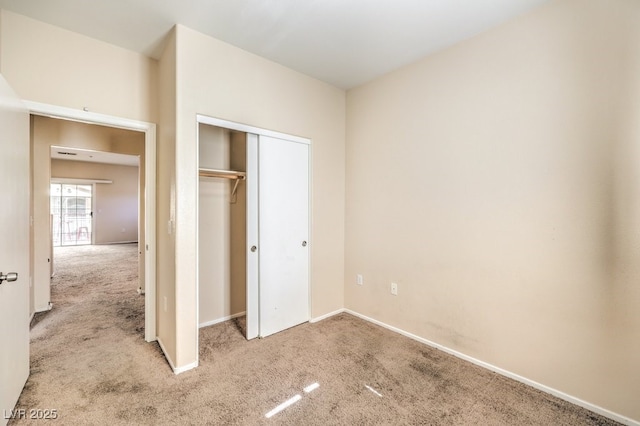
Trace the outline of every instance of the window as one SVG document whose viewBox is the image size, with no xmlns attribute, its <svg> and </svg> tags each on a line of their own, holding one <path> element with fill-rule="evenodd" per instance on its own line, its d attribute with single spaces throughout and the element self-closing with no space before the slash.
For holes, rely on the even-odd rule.
<svg viewBox="0 0 640 426">
<path fill-rule="evenodd" d="M 52 222 L 52 236 L 54 246 L 79 245 L 92 243 L 92 185 L 81 185 L 52 183 L 50 190 L 50 199 Z"/>
</svg>

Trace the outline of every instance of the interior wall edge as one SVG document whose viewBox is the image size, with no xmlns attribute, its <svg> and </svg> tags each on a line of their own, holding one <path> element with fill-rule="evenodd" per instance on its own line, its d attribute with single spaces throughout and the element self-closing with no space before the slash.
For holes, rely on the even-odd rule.
<svg viewBox="0 0 640 426">
<path fill-rule="evenodd" d="M 421 343 L 459 358 L 496 373 L 524 384 L 578 406 L 628 426 L 640 426 L 640 421 L 635 420 L 611 411 L 558 390 L 514 373 L 439 344 L 383 322 L 366 316 L 350 309 L 346 308 L 318 318 L 315 322 L 343 312 L 357 317 L 366 321 L 407 337 Z"/>
<path fill-rule="evenodd" d="M 187 365 L 180 367 L 176 367 L 174 362 L 170 356 L 163 343 L 161 338 L 157 335 L 156 339 L 172 371 L 177 375 L 197 367 L 198 365 L 197 361 Z"/>
</svg>

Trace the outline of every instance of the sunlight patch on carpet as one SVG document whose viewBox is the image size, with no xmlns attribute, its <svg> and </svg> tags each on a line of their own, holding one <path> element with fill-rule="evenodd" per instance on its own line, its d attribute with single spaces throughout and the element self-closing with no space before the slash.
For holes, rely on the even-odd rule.
<svg viewBox="0 0 640 426">
<path fill-rule="evenodd" d="M 305 393 L 309 393 L 316 389 L 320 387 L 319 383 L 316 382 L 308 386 L 303 389 Z"/>
<path fill-rule="evenodd" d="M 270 418 L 274 415 L 280 412 L 299 401 L 303 398 L 298 394 L 293 397 L 279 405 L 265 415 L 266 418 Z"/>
<path fill-rule="evenodd" d="M 383 397 L 383 395 L 381 394 L 373 388 L 367 385 L 365 385 L 366 388 L 376 395 L 380 397 Z"/>
</svg>

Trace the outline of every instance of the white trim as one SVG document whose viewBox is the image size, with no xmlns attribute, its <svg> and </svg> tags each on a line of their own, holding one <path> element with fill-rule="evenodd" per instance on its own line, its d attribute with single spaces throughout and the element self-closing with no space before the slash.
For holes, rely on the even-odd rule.
<svg viewBox="0 0 640 426">
<path fill-rule="evenodd" d="M 251 252 L 250 247 L 259 245 L 258 222 L 258 143 L 259 137 L 253 133 L 247 133 L 246 140 L 246 231 L 246 246 L 245 250 L 246 264 L 246 308 L 247 312 L 246 331 L 247 341 L 259 337 L 259 320 L 260 316 L 259 305 L 259 257 L 258 253 Z"/>
<path fill-rule="evenodd" d="M 244 311 L 217 319 L 209 321 L 202 323 L 199 324 L 199 328 L 203 328 L 231 320 L 236 318 L 241 317 L 246 315 L 246 311 Z"/>
<path fill-rule="evenodd" d="M 175 375 L 176 374 L 177 375 L 195 368 L 199 366 L 198 361 L 194 361 L 194 362 L 185 366 L 178 368 L 174 368 L 173 370 Z"/>
<path fill-rule="evenodd" d="M 640 422 L 634 420 L 580 399 L 572 396 L 560 391 L 511 372 L 444 346 L 418 336 L 398 328 L 368 317 L 349 309 L 342 310 L 347 313 L 417 341 L 484 368 L 530 386 L 544 392 L 603 416 L 629 426 L 640 426 Z"/>
<path fill-rule="evenodd" d="M 91 212 L 90 216 L 91 230 L 91 244 L 95 246 L 96 238 L 96 226 L 97 220 L 95 212 L 97 211 L 97 196 L 96 198 L 97 190 L 97 182 L 92 182 L 91 185 Z"/>
<path fill-rule="evenodd" d="M 244 124 L 220 119 L 200 114 L 197 114 L 197 123 L 211 125 L 237 131 L 272 137 L 305 144 L 311 144 L 311 139 L 297 136 L 274 131 Z"/>
<path fill-rule="evenodd" d="M 138 244 L 138 241 L 133 240 L 131 241 L 121 241 L 103 242 L 93 245 L 109 245 L 128 244 Z"/>
<path fill-rule="evenodd" d="M 307 152 L 307 159 L 308 163 L 307 168 L 307 174 L 308 178 L 307 185 L 307 213 L 308 217 L 307 226 L 307 248 L 307 272 L 308 294 L 308 316 L 309 322 L 311 322 L 313 309 L 313 289 L 312 282 L 313 252 L 314 248 L 313 221 L 313 157 L 312 159 L 313 151 L 310 139 L 309 142 Z"/>
<path fill-rule="evenodd" d="M 314 323 L 327 319 L 331 317 L 348 311 L 344 308 L 331 312 L 318 317 L 312 318 L 308 321 L 311 323 Z"/>
<path fill-rule="evenodd" d="M 145 136 L 145 192 L 139 196 L 144 196 L 145 204 L 145 248 L 146 252 L 145 261 L 145 341 L 150 342 L 156 340 L 156 210 L 156 125 L 153 123 L 129 119 L 53 105 L 24 100 L 23 102 L 31 114 L 91 124 L 95 124 L 124 129 L 143 132 Z"/>
<path fill-rule="evenodd" d="M 196 268 L 195 272 L 196 282 L 196 294 L 195 317 L 195 321 L 198 326 L 198 330 L 201 326 L 199 325 L 200 313 L 200 248 L 200 230 L 199 226 L 200 220 L 200 180 L 199 176 L 196 180 L 196 198 L 195 213 L 196 217 L 195 222 L 196 226 L 195 239 L 196 254 L 195 256 Z M 200 164 L 200 126 L 196 123 L 196 141 L 196 169 L 199 170 Z M 199 362 L 199 353 L 200 333 L 196 330 L 195 348 L 196 362 Z M 171 230 L 169 230 L 169 234 L 171 234 Z"/>
<path fill-rule="evenodd" d="M 145 247 L 142 248 L 146 250 L 145 261 L 145 341 L 150 342 L 157 338 L 156 321 L 156 311 L 157 301 L 156 288 L 157 284 L 156 279 L 157 248 L 156 243 L 156 184 L 157 180 L 156 161 L 156 124 L 151 124 L 145 134 L 145 190 L 144 194 L 145 200 Z"/>
<path fill-rule="evenodd" d="M 49 301 L 48 303 L 47 301 L 46 307 L 43 308 L 39 307 L 34 307 L 35 311 L 35 313 L 39 313 L 51 311 L 53 307 L 53 303 Z"/>
<path fill-rule="evenodd" d="M 29 110 L 31 114 L 53 118 L 62 119 L 90 124 L 99 124 L 103 123 L 111 127 L 115 127 L 119 128 L 144 132 L 148 131 L 150 125 L 155 126 L 155 124 L 142 121 L 113 116 L 53 105 L 25 100 L 22 101 Z"/>
<path fill-rule="evenodd" d="M 197 361 L 180 368 L 176 368 L 163 343 L 160 337 L 156 339 L 169 365 L 173 372 L 177 375 L 184 372 L 194 368 L 198 366 L 198 362 Z"/>
<path fill-rule="evenodd" d="M 112 180 L 94 179 L 90 179 L 68 178 L 53 178 L 53 176 L 50 180 L 51 183 L 56 184 L 80 184 L 78 185 L 87 184 L 112 184 L 113 182 Z"/>
</svg>

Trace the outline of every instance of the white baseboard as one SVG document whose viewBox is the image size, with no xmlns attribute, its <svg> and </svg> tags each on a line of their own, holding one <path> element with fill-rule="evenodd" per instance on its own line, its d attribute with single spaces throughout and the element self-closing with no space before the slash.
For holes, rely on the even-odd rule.
<svg viewBox="0 0 640 426">
<path fill-rule="evenodd" d="M 36 313 L 46 312 L 52 310 L 53 306 L 54 305 L 50 302 L 49 301 L 45 308 L 41 307 L 37 307 L 35 310 Z"/>
<path fill-rule="evenodd" d="M 177 375 L 187 371 L 195 368 L 199 366 L 198 361 L 195 361 L 195 362 L 179 368 L 174 368 L 173 370 L 175 375 L 176 374 Z"/>
<path fill-rule="evenodd" d="M 315 323 L 331 317 L 347 311 L 343 308 L 332 312 L 322 315 L 318 317 L 312 318 L 308 321 L 311 323 Z"/>
<path fill-rule="evenodd" d="M 114 241 L 97 243 L 93 244 L 95 245 L 112 245 L 125 244 L 129 244 L 138 243 L 138 241 L 136 240 L 127 240 L 125 241 Z"/>
<path fill-rule="evenodd" d="M 159 336 L 156 339 L 164 355 L 172 370 L 176 375 L 194 368 L 198 366 L 198 361 L 179 368 L 176 368 L 171 358 L 168 354 L 162 341 Z"/>
<path fill-rule="evenodd" d="M 352 310 L 348 309 L 341 310 L 350 314 L 372 323 L 410 338 L 419 342 L 447 353 L 517 381 L 525 384 L 596 413 L 625 425 L 632 426 L 640 426 L 640 422 L 634 420 L 562 392 L 519 375 L 451 349 L 398 328 L 368 317 Z"/>
<path fill-rule="evenodd" d="M 224 322 L 232 319 L 246 315 L 246 311 L 242 311 L 244 312 L 241 312 L 213 320 L 205 322 L 199 324 L 199 328 L 207 327 L 210 326 Z"/>
</svg>

